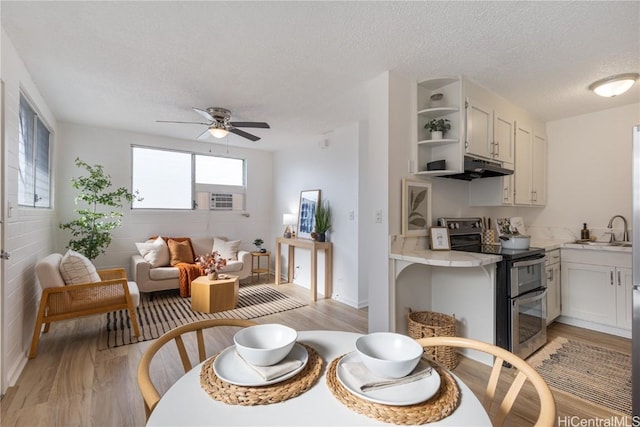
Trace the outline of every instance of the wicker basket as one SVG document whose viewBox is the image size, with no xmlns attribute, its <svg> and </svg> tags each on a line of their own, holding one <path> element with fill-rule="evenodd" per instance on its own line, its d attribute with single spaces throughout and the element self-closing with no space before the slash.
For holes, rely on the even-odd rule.
<svg viewBox="0 0 640 427">
<path fill-rule="evenodd" d="M 451 316 L 439 313 L 427 311 L 413 311 L 409 310 L 408 319 L 408 335 L 415 339 L 442 336 L 456 336 L 455 316 Z M 425 348 L 425 355 L 448 369 L 454 369 L 458 363 L 457 353 L 454 348 L 446 346 L 438 346 Z"/>
</svg>

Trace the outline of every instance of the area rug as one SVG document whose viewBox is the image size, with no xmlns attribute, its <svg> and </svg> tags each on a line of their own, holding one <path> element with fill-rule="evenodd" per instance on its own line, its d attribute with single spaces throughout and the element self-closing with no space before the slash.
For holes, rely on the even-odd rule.
<svg viewBox="0 0 640 427">
<path fill-rule="evenodd" d="M 631 415 L 631 355 L 580 341 L 557 337 L 527 360 L 540 374 L 551 388 L 563 391 L 593 403 L 627 415 Z"/>
<path fill-rule="evenodd" d="M 140 303 L 136 310 L 138 321 L 142 335 L 138 337 L 133 335 L 128 310 L 121 310 L 104 314 L 98 343 L 98 349 L 103 350 L 148 340 L 156 339 L 164 333 L 178 326 L 200 320 L 233 318 L 246 319 L 251 319 L 303 307 L 307 304 L 290 297 L 268 286 L 262 285 L 245 285 L 239 287 L 238 303 L 237 307 L 231 310 L 209 314 L 191 310 L 191 298 L 180 298 L 177 291 L 158 292 L 151 297 L 147 294 L 142 294 Z"/>
</svg>

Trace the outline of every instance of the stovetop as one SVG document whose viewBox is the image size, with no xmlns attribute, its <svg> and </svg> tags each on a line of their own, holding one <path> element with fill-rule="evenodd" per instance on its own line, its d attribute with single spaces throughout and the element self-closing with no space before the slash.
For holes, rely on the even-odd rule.
<svg viewBox="0 0 640 427">
<path fill-rule="evenodd" d="M 505 249 L 500 244 L 494 245 L 486 245 L 482 244 L 482 235 L 485 230 L 482 218 L 476 217 L 468 218 L 438 218 L 437 222 L 439 226 L 446 227 L 450 236 L 451 250 L 470 252 L 501 255 L 504 260 L 514 260 L 529 257 L 534 257 L 543 256 L 545 251 L 541 248 L 531 247 L 527 249 Z"/>
<path fill-rule="evenodd" d="M 500 245 L 465 245 L 467 246 L 452 247 L 452 250 L 477 253 L 501 255 L 505 259 L 516 259 L 533 256 L 546 253 L 543 248 L 531 247 L 527 249 L 508 249 L 504 248 Z"/>
</svg>

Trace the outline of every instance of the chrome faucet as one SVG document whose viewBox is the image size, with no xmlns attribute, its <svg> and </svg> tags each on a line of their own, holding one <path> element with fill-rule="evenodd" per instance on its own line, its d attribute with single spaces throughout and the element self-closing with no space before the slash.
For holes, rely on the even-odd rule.
<svg viewBox="0 0 640 427">
<path fill-rule="evenodd" d="M 613 227 L 613 222 L 615 218 L 621 218 L 623 221 L 624 225 L 623 238 L 622 242 L 628 242 L 629 240 L 627 221 L 622 215 L 614 215 L 610 220 L 608 226 L 606 226 L 610 229 L 614 228 Z M 610 242 L 614 242 L 615 241 L 615 237 L 613 231 L 610 232 L 611 235 Z"/>
</svg>

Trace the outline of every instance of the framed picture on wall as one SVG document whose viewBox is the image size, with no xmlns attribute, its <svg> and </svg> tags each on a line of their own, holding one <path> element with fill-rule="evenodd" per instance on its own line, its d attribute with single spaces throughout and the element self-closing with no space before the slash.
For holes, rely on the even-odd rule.
<svg viewBox="0 0 640 427">
<path fill-rule="evenodd" d="M 451 250 L 448 229 L 445 227 L 431 227 L 430 232 L 430 246 L 431 250 Z"/>
<path fill-rule="evenodd" d="M 402 235 L 406 237 L 411 236 L 427 236 L 431 225 L 431 184 L 423 181 L 419 181 L 403 178 L 402 183 Z"/>
<path fill-rule="evenodd" d="M 315 228 L 315 215 L 316 209 L 320 201 L 320 190 L 303 190 L 300 194 L 300 199 L 298 221 L 298 238 L 302 238 L 311 239 L 311 234 Z"/>
</svg>

